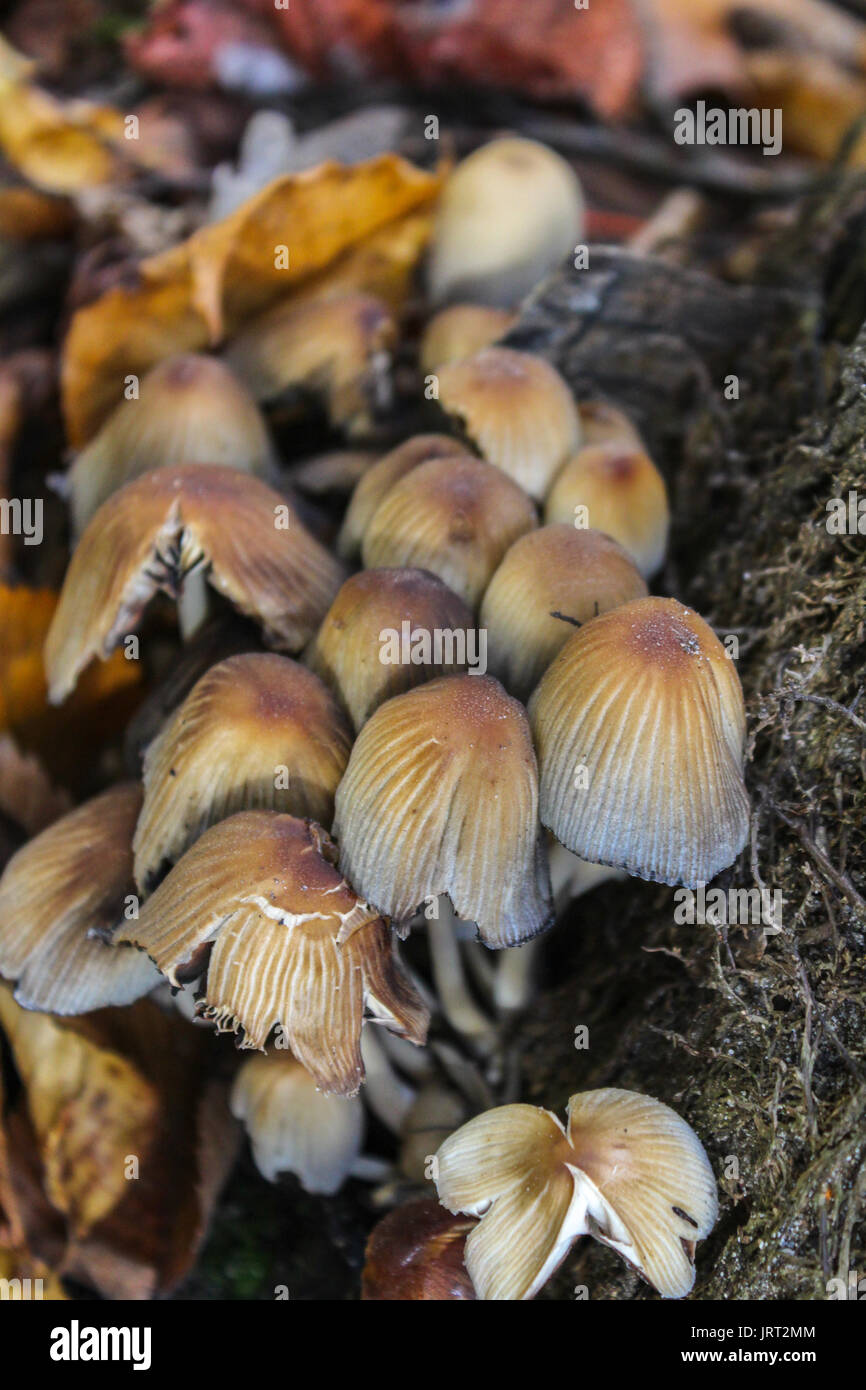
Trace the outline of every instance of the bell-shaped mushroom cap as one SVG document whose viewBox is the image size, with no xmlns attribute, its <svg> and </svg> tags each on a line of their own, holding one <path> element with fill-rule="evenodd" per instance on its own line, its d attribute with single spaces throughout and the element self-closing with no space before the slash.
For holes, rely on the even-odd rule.
<svg viewBox="0 0 866 1390">
<path fill-rule="evenodd" d="M 138 921 L 123 924 L 118 937 L 145 950 L 174 987 L 207 972 L 198 1012 L 224 1031 L 244 1031 L 240 1047 L 263 1049 L 273 1028 L 279 1026 L 288 1045 L 323 1090 L 354 1095 L 364 1078 L 359 1039 L 366 1005 L 372 1017 L 414 1042 L 423 1043 L 429 1014 L 398 960 L 390 929 L 377 911 L 362 901 L 334 866 L 336 851 L 327 833 L 313 823 L 271 811 L 239 812 L 206 831 L 144 903 Z"/>
<path fill-rule="evenodd" d="M 683 1297 L 694 1284 L 694 1243 L 708 1234 L 717 1217 L 717 1187 L 707 1156 L 692 1129 L 668 1107 L 650 1097 L 627 1091 L 607 1089 L 575 1095 L 570 1099 L 567 1131 L 551 1112 L 528 1105 L 508 1105 L 480 1114 L 447 1139 L 438 1151 L 436 1179 L 440 1200 L 449 1210 L 483 1217 L 466 1242 L 465 1260 L 479 1299 L 530 1300 L 557 1269 L 574 1239 L 586 1233 L 613 1247 L 665 1297 Z"/>
<path fill-rule="evenodd" d="M 175 596 L 184 575 L 198 563 L 206 563 L 209 583 L 243 613 L 257 620 L 271 644 L 288 651 L 300 650 L 315 630 L 345 576 L 338 562 L 310 535 L 284 498 L 260 481 L 230 468 L 188 464 L 182 468 L 161 468 L 127 484 L 105 502 L 92 519 L 73 554 L 46 641 L 45 660 L 51 700 L 59 704 L 74 686 L 79 674 L 93 657 L 105 659 L 137 623 L 144 608 L 158 589 Z"/>
<path fill-rule="evenodd" d="M 489 142 L 461 162 L 449 178 L 441 196 L 427 271 L 430 298 L 436 303 L 463 299 L 506 307 L 514 306 L 571 252 L 584 235 L 584 202 L 578 180 L 572 169 L 555 151 L 535 141 L 507 136 Z"/>
<path fill-rule="evenodd" d="M 577 409 L 581 427 L 583 445 L 593 445 L 615 441 L 619 443 L 627 442 L 640 448 L 644 447 L 640 434 L 632 420 L 624 411 L 601 397 L 578 401 Z"/>
<path fill-rule="evenodd" d="M 615 609 L 593 620 L 568 640 L 542 679 L 529 705 L 539 758 L 542 820 L 565 846 L 584 859 L 625 869 L 633 875 L 670 884 L 707 882 L 733 862 L 748 838 L 749 804 L 742 773 L 745 717 L 742 693 L 735 667 L 711 629 L 696 613 L 673 599 L 643 598 Z"/>
<path fill-rule="evenodd" d="M 480 611 L 479 625 L 487 631 L 489 668 L 513 694 L 526 701 L 543 673 L 574 630 L 602 612 L 647 594 L 647 586 L 628 555 L 619 544 L 601 532 L 561 524 L 542 527 L 520 538 L 508 551 L 485 592 Z"/>
<path fill-rule="evenodd" d="M 471 442 L 488 462 L 497 465 L 535 499 L 543 499 L 558 471 L 579 446 L 581 438 L 578 412 L 567 384 L 552 365 L 540 357 L 502 347 L 489 347 L 473 356 L 439 369 L 439 405 L 457 421 Z"/>
<path fill-rule="evenodd" d="M 138 398 L 120 403 L 96 435 L 76 457 L 67 477 L 74 532 L 79 535 L 103 501 L 127 482 L 158 467 L 200 463 L 228 466 L 268 478 L 275 470 L 275 457 L 264 419 L 251 395 L 227 366 L 215 358 L 196 354 L 182 354 L 165 359 L 142 379 Z"/>
<path fill-rule="evenodd" d="M 126 896 L 134 894 L 131 837 L 142 799 L 138 784 L 126 783 L 114 787 L 69 812 L 22 847 L 9 862 L 0 881 L 0 974 L 17 981 L 15 1000 L 22 1007 L 64 1015 L 85 1013 L 111 1005 L 126 1005 L 152 990 L 161 979 L 151 963 L 136 952 L 109 945 L 87 933 L 114 926 L 123 915 Z"/>
<path fill-rule="evenodd" d="M 304 657 L 307 663 L 337 695 L 358 730 L 382 702 L 433 677 L 465 671 L 472 642 L 473 616 L 464 602 L 438 577 L 422 569 L 367 569 L 349 578 L 343 585 Z"/>
<path fill-rule="evenodd" d="M 331 1195 L 342 1187 L 359 1155 L 364 1135 L 364 1110 L 360 1098 L 330 1095 L 319 1090 L 313 1077 L 290 1053 L 285 1050 L 246 1058 L 236 1076 L 231 1095 L 231 1112 L 245 1124 L 257 1169 L 272 1183 L 283 1173 L 295 1174 L 307 1192 Z"/>
<path fill-rule="evenodd" d="M 520 944 L 545 929 L 552 921 L 548 871 L 538 821 L 536 764 L 525 711 L 493 678 L 469 674 L 435 680 L 392 699 L 378 709 L 360 732 L 336 798 L 335 835 L 340 844 L 340 866 L 371 902 L 399 921 L 406 921 L 424 899 L 447 892 L 458 916 L 476 922 L 485 944 L 496 948 Z"/>
<path fill-rule="evenodd" d="M 422 1199 L 402 1205 L 389 1213 L 374 1227 L 367 1244 L 362 1279 L 362 1301 L 446 1301 L 475 1300 L 475 1293 L 464 1263 L 464 1249 L 467 1236 L 475 1226 L 475 1221 L 446 1212 L 434 1199 Z"/>
<path fill-rule="evenodd" d="M 466 446 L 450 436 L 439 434 L 426 434 L 412 437 L 383 456 L 365 473 L 355 488 L 341 528 L 337 544 L 337 552 L 344 560 L 356 560 L 360 555 L 364 534 L 373 515 L 388 491 L 414 468 L 435 458 L 466 456 Z"/>
<path fill-rule="evenodd" d="M 516 320 L 516 315 L 502 309 L 474 304 L 457 304 L 441 310 L 427 324 L 420 345 L 420 364 L 423 372 L 435 372 L 440 368 L 474 355 L 504 337 Z"/>
<path fill-rule="evenodd" d="M 551 487 L 545 506 L 545 523 L 560 522 L 604 531 L 622 544 L 644 576 L 649 578 L 664 562 L 670 519 L 666 486 L 659 471 L 639 443 L 621 440 L 583 447 L 562 468 Z"/>
<path fill-rule="evenodd" d="M 292 387 L 322 396 L 332 425 L 358 435 L 368 429 L 379 397 L 383 405 L 387 399 L 391 348 L 396 339 L 396 324 L 386 303 L 362 293 L 344 293 L 328 296 L 294 299 L 278 305 L 249 322 L 229 344 L 225 355 L 234 370 L 259 401 L 274 399 Z"/>
<path fill-rule="evenodd" d="M 331 824 L 335 792 L 348 760 L 353 733 L 335 699 L 316 675 L 288 658 L 272 654 L 244 654 L 227 658 L 211 668 L 198 682 L 149 747 L 144 758 L 144 802 L 133 839 L 136 882 L 148 888 L 164 863 L 173 863 L 211 825 L 239 809 L 273 809 Z"/>
<path fill-rule="evenodd" d="M 536 525 L 535 509 L 526 494 L 503 473 L 488 463 L 468 457 L 435 459 L 416 468 L 388 491 L 366 528 L 361 549 L 364 567 L 420 567 L 434 572 L 475 609 L 495 569 L 510 545 L 521 535 Z"/>
</svg>

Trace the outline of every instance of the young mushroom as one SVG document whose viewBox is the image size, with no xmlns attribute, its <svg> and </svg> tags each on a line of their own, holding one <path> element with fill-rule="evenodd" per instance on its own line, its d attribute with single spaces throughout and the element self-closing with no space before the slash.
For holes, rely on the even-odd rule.
<svg viewBox="0 0 866 1390">
<path fill-rule="evenodd" d="M 141 791 L 136 783 L 122 783 L 84 803 L 49 826 L 14 854 L 0 879 L 0 974 L 17 982 L 14 998 L 21 1007 L 64 1015 L 86 1013 L 112 1005 L 127 1005 L 157 987 L 161 978 L 152 964 L 138 953 L 106 944 L 91 933 L 114 927 L 134 901 L 132 834 L 141 803 Z"/>
<path fill-rule="evenodd" d="M 116 936 L 143 949 L 175 988 L 205 976 L 197 1011 L 223 1031 L 243 1031 L 240 1047 L 263 1050 L 275 1026 L 322 1089 L 344 1095 L 354 1095 L 365 1077 L 359 1041 L 366 1007 L 373 1018 L 420 1045 L 424 1040 L 429 1015 L 397 956 L 391 931 L 379 912 L 361 900 L 335 866 L 336 850 L 328 834 L 314 823 L 271 811 L 239 812 L 206 831 L 144 903 L 138 921 L 124 924 Z"/>
<path fill-rule="evenodd" d="M 546 524 L 566 523 L 576 527 L 590 527 L 607 533 L 622 545 L 646 578 L 656 573 L 664 561 L 670 521 L 667 491 L 663 477 L 638 440 L 619 439 L 585 446 L 575 453 L 557 475 L 547 495 L 544 513 Z"/>
<path fill-rule="evenodd" d="M 435 458 L 466 456 L 466 447 L 450 436 L 438 434 L 427 434 L 412 437 L 382 456 L 362 477 L 353 492 L 337 541 L 337 552 L 345 561 L 356 561 L 360 556 L 364 534 L 373 515 L 388 491 L 414 468 Z"/>
<path fill-rule="evenodd" d="M 385 702 L 365 724 L 352 750 L 347 771 L 337 791 L 334 833 L 340 845 L 340 865 L 360 892 L 398 922 L 407 922 L 421 902 L 447 892 L 458 915 L 477 924 L 484 943 L 493 948 L 512 946 L 543 931 L 552 921 L 548 873 L 538 821 L 536 764 L 525 711 L 492 677 L 468 674 L 438 679 Z"/>
<path fill-rule="evenodd" d="M 367 1243 L 361 1290 L 362 1301 L 442 1301 L 475 1300 L 475 1293 L 463 1260 L 466 1239 L 477 1223 L 473 1218 L 454 1217 L 433 1199 L 421 1199 L 396 1208 L 375 1226 Z"/>
<path fill-rule="evenodd" d="M 478 1297 L 485 1300 L 531 1300 L 557 1269 L 577 1236 L 590 1235 L 615 1250 L 665 1298 L 682 1298 L 693 1288 L 695 1245 L 712 1231 L 718 1212 L 717 1186 L 707 1155 L 691 1127 L 669 1107 L 648 1096 L 624 1090 L 602 1089 L 571 1096 L 565 1127 L 552 1112 L 526 1104 L 505 1105 L 477 1116 L 448 1138 L 437 1153 L 436 1182 L 440 1200 L 449 1211 L 483 1218 L 466 1241 L 465 1261 Z"/>
<path fill-rule="evenodd" d="M 216 664 L 201 678 L 146 751 L 143 771 L 144 799 L 133 840 L 136 882 L 143 888 L 151 887 L 162 865 L 174 863 L 209 826 L 235 812 L 248 809 L 271 809 L 313 819 L 326 826 L 332 821 L 335 791 L 347 763 L 353 734 L 337 702 L 316 675 L 285 656 L 252 653 L 234 656 Z"/>
<path fill-rule="evenodd" d="M 208 583 L 243 613 L 256 619 L 271 644 L 283 650 L 298 651 L 312 635 L 345 576 L 338 562 L 309 534 L 285 499 L 260 481 L 231 468 L 190 464 L 180 468 L 160 468 L 127 484 L 104 503 L 91 520 L 73 554 L 46 640 L 45 663 L 51 701 L 59 704 L 73 688 L 81 671 L 94 656 L 103 659 L 133 630 L 150 599 L 160 590 L 176 598 L 191 574 L 206 571 Z"/>
<path fill-rule="evenodd" d="M 424 331 L 419 348 L 419 358 L 422 372 L 435 373 L 441 368 L 474 355 L 504 337 L 516 321 L 516 315 L 505 310 L 487 306 L 463 303 L 442 309 L 431 318 Z"/>
<path fill-rule="evenodd" d="M 441 368 L 437 374 L 440 406 L 457 424 L 484 459 L 500 468 L 536 500 L 543 499 L 560 469 L 579 446 L 581 439 L 579 415 L 568 385 L 552 365 L 539 356 L 495 346 Z"/>
<path fill-rule="evenodd" d="M 749 802 L 743 779 L 745 715 L 741 686 L 734 664 L 709 626 L 692 610 L 672 599 L 650 597 L 633 601 L 597 617 L 569 639 L 543 677 L 529 705 L 539 758 L 541 819 L 560 841 L 581 858 L 623 869 L 642 878 L 694 887 L 732 864 L 749 834 Z"/>
</svg>

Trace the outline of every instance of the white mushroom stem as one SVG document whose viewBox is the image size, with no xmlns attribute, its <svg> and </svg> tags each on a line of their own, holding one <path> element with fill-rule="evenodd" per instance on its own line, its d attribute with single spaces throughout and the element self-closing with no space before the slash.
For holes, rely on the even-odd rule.
<svg viewBox="0 0 866 1390">
<path fill-rule="evenodd" d="M 588 862 L 578 857 L 551 836 L 548 842 L 548 854 L 552 892 L 556 911 L 558 916 L 570 902 L 606 881 L 625 877 L 624 872 L 607 866 Z"/>
<path fill-rule="evenodd" d="M 203 625 L 209 615 L 210 599 L 206 575 L 206 565 L 201 562 L 187 572 L 182 579 L 177 601 L 178 624 L 183 641 L 188 642 Z"/>
<path fill-rule="evenodd" d="M 494 986 L 494 1000 L 499 1013 L 508 1015 L 525 1010 L 534 995 L 537 976 L 537 966 L 542 939 L 537 937 L 521 946 L 505 949 L 498 953 Z"/>
<path fill-rule="evenodd" d="M 377 1184 L 384 1182 L 389 1178 L 392 1172 L 393 1166 L 390 1162 L 372 1155 L 361 1154 L 354 1161 L 350 1170 L 350 1176 L 366 1182 Z"/>
<path fill-rule="evenodd" d="M 419 1047 L 384 1028 L 377 1033 L 377 1039 L 393 1063 L 414 1082 L 420 1082 L 429 1079 L 433 1069 L 431 1058 L 426 1047 Z"/>
<path fill-rule="evenodd" d="M 476 1004 L 468 985 L 464 971 L 456 931 L 456 918 L 449 899 L 443 894 L 438 901 L 438 916 L 428 919 L 427 927 L 432 969 L 438 999 L 443 1015 L 455 1030 L 465 1037 L 483 1047 L 492 1045 L 494 1028 L 493 1023 Z"/>
<path fill-rule="evenodd" d="M 369 1024 L 362 1029 L 361 1048 L 366 1077 L 362 1093 L 371 1112 L 390 1130 L 397 1135 L 401 1133 L 406 1115 L 415 1097 L 414 1088 L 399 1076 L 390 1062 L 375 1025 Z"/>
</svg>

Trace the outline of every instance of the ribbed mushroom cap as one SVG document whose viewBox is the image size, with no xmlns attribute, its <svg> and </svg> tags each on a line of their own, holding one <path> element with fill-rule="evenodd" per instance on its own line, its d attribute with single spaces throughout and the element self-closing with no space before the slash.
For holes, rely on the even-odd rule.
<svg viewBox="0 0 866 1390">
<path fill-rule="evenodd" d="M 530 1300 L 557 1269 L 575 1238 L 587 1234 L 614 1248 L 666 1298 L 684 1297 L 693 1286 L 695 1242 L 709 1234 L 717 1217 L 717 1186 L 707 1155 L 693 1130 L 673 1110 L 650 1097 L 623 1090 L 605 1089 L 574 1095 L 569 1102 L 567 1130 L 553 1113 L 528 1105 L 510 1105 L 491 1110 L 470 1121 L 447 1140 L 438 1151 L 437 1189 L 447 1209 L 483 1217 L 466 1241 L 465 1260 L 479 1299 Z"/>
<path fill-rule="evenodd" d="M 396 339 L 396 324 L 386 303 L 359 292 L 287 301 L 250 321 L 226 348 L 226 359 L 258 401 L 271 400 L 293 387 L 323 396 L 331 423 L 354 434 L 368 430 L 377 397 L 386 397 L 391 348 Z"/>
<path fill-rule="evenodd" d="M 621 440 L 583 447 L 562 467 L 549 492 L 545 505 L 545 522 L 582 525 L 606 532 L 623 545 L 643 575 L 649 578 L 664 562 L 670 519 L 666 486 L 659 471 L 639 444 Z"/>
<path fill-rule="evenodd" d="M 643 444 L 639 432 L 631 419 L 624 411 L 602 398 L 579 401 L 577 406 L 584 445 L 593 445 L 612 441 L 621 442 L 628 441 L 643 449 Z"/>
<path fill-rule="evenodd" d="M 565 846 L 584 859 L 626 869 L 630 874 L 670 884 L 707 882 L 733 862 L 749 836 L 749 800 L 743 781 L 744 703 L 735 666 L 710 628 L 696 613 L 673 599 L 644 598 L 619 607 L 591 621 L 568 641 L 541 680 L 529 706 L 539 758 L 542 820 Z"/>
<path fill-rule="evenodd" d="M 543 499 L 558 471 L 580 445 L 581 435 L 577 409 L 568 386 L 555 368 L 542 358 L 505 347 L 489 347 L 470 357 L 439 369 L 439 405 L 457 420 L 468 438 L 487 461 L 498 466 L 534 498 Z"/>
<path fill-rule="evenodd" d="M 389 1213 L 374 1227 L 367 1244 L 362 1279 L 362 1301 L 443 1301 L 474 1300 L 476 1296 L 463 1260 L 466 1238 L 476 1224 L 474 1220 L 450 1214 L 433 1199 L 422 1199 L 401 1206 Z"/>
<path fill-rule="evenodd" d="M 473 616 L 464 602 L 438 577 L 422 569 L 367 569 L 349 578 L 343 585 L 304 657 L 307 663 L 336 694 L 358 730 L 374 710 L 386 700 L 429 679 L 465 670 L 472 642 Z"/>
<path fill-rule="evenodd" d="M 450 436 L 438 434 L 413 436 L 383 456 L 365 473 L 354 490 L 337 542 L 337 552 L 345 561 L 359 558 L 365 531 L 374 513 L 390 488 L 413 469 L 435 458 L 462 457 L 467 454 L 466 446 Z"/>
<path fill-rule="evenodd" d="M 360 731 L 336 797 L 335 837 L 339 840 L 341 868 L 370 900 L 398 921 L 406 921 L 424 899 L 447 892 L 458 916 L 476 922 L 485 944 L 495 948 L 520 944 L 545 929 L 552 920 L 549 880 L 538 818 L 536 765 L 525 710 L 490 676 L 461 675 L 430 682 L 383 704 Z"/>
<path fill-rule="evenodd" d="M 85 1013 L 111 1005 L 125 1005 L 154 989 L 161 979 L 151 963 L 139 954 L 88 936 L 90 930 L 113 927 L 123 915 L 126 897 L 134 893 L 131 837 L 142 799 L 138 784 L 126 783 L 114 787 L 69 812 L 21 848 L 8 863 L 0 883 L 0 974 L 17 981 L 15 1000 L 22 1007 L 64 1015 Z"/>
<path fill-rule="evenodd" d="M 362 901 L 334 866 L 336 851 L 327 833 L 313 823 L 271 811 L 239 812 L 206 831 L 143 904 L 138 922 L 125 923 L 117 936 L 144 949 L 174 987 L 207 972 L 204 993 L 196 1010 L 224 1031 L 244 1030 L 240 1047 L 263 1049 L 273 1028 L 279 1025 L 294 1055 L 307 1067 L 322 1090 L 354 1095 L 364 1078 L 359 1041 L 365 1008 L 373 1018 L 416 1043 L 423 1043 L 429 1014 L 397 958 L 392 933 L 378 912 Z"/>
<path fill-rule="evenodd" d="M 441 310 L 431 318 L 424 331 L 420 345 L 420 364 L 423 372 L 434 372 L 438 369 L 471 356 L 494 343 L 508 332 L 516 320 L 516 315 L 505 310 L 476 304 L 457 304 Z"/>
<path fill-rule="evenodd" d="M 427 271 L 429 292 L 434 304 L 463 299 L 506 307 L 514 306 L 580 242 L 584 226 L 584 202 L 577 176 L 559 154 L 537 142 L 512 136 L 490 141 L 461 162 L 449 178 L 441 196 Z"/>
<path fill-rule="evenodd" d="M 285 499 L 258 480 L 229 468 L 187 464 L 186 468 L 160 468 L 126 485 L 105 502 L 88 525 L 72 557 L 44 648 L 51 701 L 58 703 L 72 690 L 81 671 L 94 656 L 104 659 L 136 625 L 147 603 L 159 589 L 176 596 L 183 575 L 200 562 L 206 564 L 209 583 L 238 609 L 259 622 L 268 641 L 283 650 L 299 650 L 316 629 L 345 575 L 337 561 L 308 533 Z"/>
<path fill-rule="evenodd" d="M 149 747 L 144 758 L 144 802 L 134 835 L 135 873 L 139 886 L 149 887 L 163 864 L 175 862 L 209 826 L 240 809 L 273 809 L 331 824 L 335 791 L 347 764 L 352 737 L 349 724 L 330 692 L 316 675 L 288 658 L 272 654 L 244 654 L 227 658 L 211 668 L 197 683 Z"/>
<path fill-rule="evenodd" d="M 561 524 L 542 527 L 523 536 L 509 549 L 486 590 L 480 611 L 479 624 L 488 633 L 488 659 L 491 670 L 515 696 L 526 701 L 549 663 L 575 630 L 597 615 L 647 593 L 647 586 L 629 556 L 618 543 L 602 533 Z"/>
<path fill-rule="evenodd" d="M 98 433 L 76 457 L 67 475 L 74 532 L 79 535 L 99 507 L 115 490 L 144 473 L 159 467 L 199 463 L 227 466 L 268 478 L 275 470 L 275 456 L 264 419 L 251 395 L 225 363 L 206 355 L 184 354 L 165 359 L 142 378 L 138 399 L 124 401 L 111 414 Z"/>
<path fill-rule="evenodd" d="M 526 494 L 502 472 L 486 462 L 468 457 L 434 459 L 416 468 L 388 491 L 365 530 L 361 555 L 366 568 L 391 567 L 420 567 L 434 572 L 475 609 L 495 569 L 510 545 L 521 535 L 536 525 L 535 509 Z"/>
<path fill-rule="evenodd" d="M 246 1058 L 236 1076 L 231 1095 L 231 1112 L 245 1124 L 257 1169 L 272 1183 L 283 1173 L 295 1174 L 307 1192 L 331 1195 L 339 1190 L 349 1175 L 362 1147 L 365 1125 L 361 1098 L 330 1095 L 319 1090 L 313 1076 L 286 1050 Z"/>
</svg>

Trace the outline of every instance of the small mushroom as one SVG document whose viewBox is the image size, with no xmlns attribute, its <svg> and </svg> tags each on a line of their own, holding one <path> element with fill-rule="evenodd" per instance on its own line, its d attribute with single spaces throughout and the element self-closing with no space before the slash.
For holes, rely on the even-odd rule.
<svg viewBox="0 0 866 1390">
<path fill-rule="evenodd" d="M 545 522 L 590 527 L 607 533 L 622 545 L 645 577 L 650 577 L 661 567 L 665 556 L 670 520 L 667 490 L 663 477 L 639 442 L 621 439 L 584 446 L 570 459 L 556 476 L 545 502 Z"/>
<path fill-rule="evenodd" d="M 536 525 L 535 509 L 526 494 L 502 472 L 486 462 L 470 457 L 436 458 L 417 467 L 387 492 L 365 530 L 361 555 L 365 568 L 416 567 L 431 570 L 475 609 L 491 577 L 510 544 Z"/>
<path fill-rule="evenodd" d="M 527 700 L 544 671 L 574 631 L 600 613 L 647 594 L 647 586 L 629 556 L 617 542 L 601 532 L 560 524 L 533 530 L 512 544 L 489 584 L 482 601 L 479 623 L 487 632 L 489 668 L 517 698 Z"/>
<path fill-rule="evenodd" d="M 540 357 L 495 345 L 438 370 L 439 402 L 445 413 L 454 419 L 483 458 L 498 466 L 536 500 L 543 499 L 557 474 L 582 441 L 578 413 L 568 385 L 552 365 Z"/>
<path fill-rule="evenodd" d="M 364 535 L 371 518 L 388 491 L 414 468 L 434 458 L 465 456 L 467 451 L 464 445 L 450 436 L 438 434 L 427 434 L 412 437 L 383 456 L 366 472 L 354 489 L 337 542 L 337 551 L 343 560 L 352 561 L 359 559 Z"/>
<path fill-rule="evenodd" d="M 708 625 L 692 610 L 672 599 L 650 597 L 633 601 L 596 618 L 569 639 L 543 677 L 529 705 L 539 758 L 541 819 L 567 848 L 590 862 L 608 864 L 649 880 L 691 886 L 708 881 L 733 862 L 749 836 L 749 802 L 743 779 L 745 715 L 742 691 L 734 663 Z"/>
<path fill-rule="evenodd" d="M 475 1300 L 475 1293 L 464 1263 L 465 1240 L 477 1223 L 472 1218 L 454 1217 L 433 1199 L 423 1199 L 400 1206 L 383 1218 L 374 1228 L 367 1245 L 362 1280 L 362 1301 L 442 1301 Z"/>
<path fill-rule="evenodd" d="M 465 1262 L 480 1300 L 531 1300 L 557 1268 L 578 1236 L 589 1235 L 614 1249 L 665 1298 L 682 1298 L 693 1288 L 695 1244 L 711 1232 L 718 1213 L 717 1185 L 707 1155 L 691 1127 L 669 1107 L 648 1096 L 626 1090 L 602 1089 L 571 1096 L 565 1127 L 552 1112 L 527 1104 L 506 1105 L 478 1115 L 446 1140 L 438 1152 L 437 1190 L 447 1210 L 483 1218 L 466 1241 Z"/>
<path fill-rule="evenodd" d="M 505 310 L 487 306 L 471 304 L 456 304 L 441 310 L 432 317 L 425 329 L 420 345 L 419 354 L 422 372 L 435 373 L 441 368 L 474 355 L 504 337 L 516 321 L 516 315 Z"/>
<path fill-rule="evenodd" d="M 144 903 L 138 921 L 124 924 L 116 936 L 145 950 L 174 988 L 205 975 L 203 993 L 196 1011 L 223 1031 L 244 1032 L 239 1047 L 263 1050 L 273 1028 L 279 1026 L 286 1043 L 323 1090 L 348 1095 L 356 1093 L 365 1076 L 359 1042 L 365 1006 L 373 1018 L 418 1044 L 424 1041 L 429 1014 L 399 961 L 389 927 L 376 910 L 361 900 L 335 866 L 336 850 L 328 834 L 314 823 L 271 811 L 239 812 L 206 831 Z"/>
<path fill-rule="evenodd" d="M 637 429 L 630 417 L 621 409 L 603 398 L 593 398 L 578 401 L 578 412 L 581 427 L 583 445 L 592 445 L 611 442 L 628 443 L 643 448 L 643 442 Z"/>
<path fill-rule="evenodd" d="M 46 641 L 45 662 L 51 701 L 59 704 L 73 688 L 78 676 L 93 657 L 104 659 L 133 630 L 149 600 L 160 590 L 176 598 L 192 571 L 198 576 L 205 566 L 209 583 L 241 612 L 256 619 L 271 644 L 289 652 L 299 650 L 313 634 L 345 575 L 337 561 L 309 534 L 286 500 L 259 480 L 229 468 L 189 464 L 181 468 L 160 468 L 127 484 L 103 504 L 88 525 L 72 557 Z"/>
<path fill-rule="evenodd" d="M 86 1013 L 112 1005 L 126 1005 L 157 987 L 161 978 L 151 963 L 137 953 L 108 945 L 92 933 L 116 926 L 134 892 L 131 838 L 141 803 L 141 790 L 136 783 L 122 783 L 73 809 L 19 849 L 9 862 L 0 881 L 0 974 L 17 982 L 14 998 L 21 1007 L 64 1015 Z"/>
<path fill-rule="evenodd" d="M 134 836 L 136 882 L 150 888 L 163 863 L 174 863 L 209 826 L 235 812 L 248 809 L 271 809 L 311 818 L 326 826 L 332 821 L 335 790 L 348 762 L 352 733 L 340 708 L 319 677 L 290 659 L 275 654 L 237 654 L 216 664 L 199 680 L 147 750 L 144 761 L 144 799 Z"/>
<path fill-rule="evenodd" d="M 584 226 L 584 202 L 578 179 L 569 165 L 553 150 L 534 140 L 504 136 L 480 147 L 458 165 L 446 183 L 440 202 L 427 271 L 430 299 L 436 304 L 461 300 L 512 308 L 569 254 L 582 239 Z"/>
<path fill-rule="evenodd" d="M 368 899 L 399 922 L 407 922 L 421 902 L 447 892 L 459 917 L 476 922 L 485 945 L 495 948 L 514 945 L 543 931 L 552 921 L 548 871 L 538 824 L 536 764 L 525 711 L 492 677 L 468 674 L 431 681 L 384 703 L 363 727 L 352 750 L 347 771 L 337 791 L 334 833 L 339 842 L 341 867 Z"/>
</svg>

